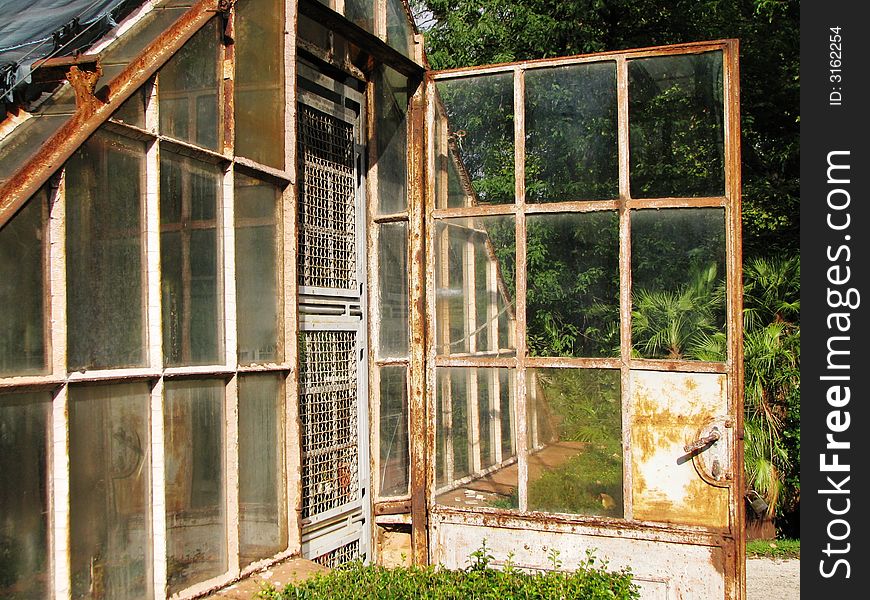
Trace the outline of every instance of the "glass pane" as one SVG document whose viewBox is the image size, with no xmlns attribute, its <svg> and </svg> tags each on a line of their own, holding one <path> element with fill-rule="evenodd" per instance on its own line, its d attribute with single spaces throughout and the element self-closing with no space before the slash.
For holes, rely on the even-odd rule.
<svg viewBox="0 0 870 600">
<path fill-rule="evenodd" d="M 631 216 L 632 238 L 632 328 L 633 354 L 645 358 L 665 358 L 675 360 L 723 361 L 726 355 L 725 216 L 723 208 L 685 209 L 633 211 Z"/>
<path fill-rule="evenodd" d="M 45 191 L 39 191 L 0 231 L 0 308 L 0 376 L 19 375 L 44 372 L 46 368 L 45 319 L 45 253 L 47 200 Z"/>
<path fill-rule="evenodd" d="M 76 151 L 67 163 L 66 175 L 67 334 L 69 370 L 140 366 L 145 363 L 144 344 L 145 315 L 143 307 L 144 251 L 143 244 L 144 144 L 103 131 L 99 131 Z"/>
<path fill-rule="evenodd" d="M 515 452 L 516 445 L 515 412 L 515 371 L 511 369 L 481 368 L 446 368 L 437 370 L 436 426 L 436 500 L 439 504 L 457 507 L 480 507 L 517 508 L 518 475 Z"/>
<path fill-rule="evenodd" d="M 220 278 L 220 238 L 217 220 L 222 174 L 217 167 L 162 150 L 160 164 L 160 200 L 162 321 L 164 363 L 170 366 L 222 363 L 222 310 Z"/>
<path fill-rule="evenodd" d="M 279 169 L 284 169 L 284 63 L 283 59 L 284 27 L 284 2 L 280 0 L 239 0 L 236 4 L 235 36 L 236 64 L 234 88 L 235 100 L 235 153 Z"/>
<path fill-rule="evenodd" d="M 409 98 L 407 79 L 388 67 L 382 67 L 377 71 L 376 86 L 377 91 L 376 116 L 378 201 L 378 211 L 382 214 L 398 213 L 407 210 L 407 129 L 406 116 Z"/>
<path fill-rule="evenodd" d="M 284 486 L 284 379 L 280 374 L 243 376 L 239 378 L 239 492 L 240 562 L 243 567 L 255 561 L 272 556 L 286 549 L 288 543 Z"/>
<path fill-rule="evenodd" d="M 470 204 L 513 204 L 515 196 L 514 151 L 513 76 L 508 73 L 437 82 L 437 88 L 447 114 L 446 142 L 455 155 L 454 163 L 458 174 L 457 185 L 462 185 L 462 193 L 472 199 Z"/>
<path fill-rule="evenodd" d="M 345 17 L 349 20 L 370 33 L 374 33 L 374 10 L 375 0 L 345 0 Z"/>
<path fill-rule="evenodd" d="M 722 56 L 721 51 L 699 54 L 648 58 L 629 61 L 629 96 L 631 194 L 634 198 L 724 196 L 724 114 Z"/>
<path fill-rule="evenodd" d="M 409 337 L 408 310 L 409 295 L 407 247 L 408 243 L 408 227 L 406 223 L 380 224 L 378 233 L 379 291 L 378 303 L 380 312 L 379 353 L 380 357 L 406 357 L 408 353 L 408 341 Z"/>
<path fill-rule="evenodd" d="M 530 510 L 549 512 L 618 517 L 623 517 L 622 413 L 619 370 L 537 369 L 527 371 L 527 430 L 529 449 L 529 478 L 528 501 Z"/>
<path fill-rule="evenodd" d="M 438 221 L 435 228 L 436 326 L 436 349 L 439 354 L 463 354 L 495 356 L 513 356 L 515 352 L 515 330 L 513 301 L 515 294 L 515 226 L 513 217 L 481 217 L 449 219 Z"/>
<path fill-rule="evenodd" d="M 164 422 L 167 549 L 167 573 L 169 594 L 173 594 L 196 583 L 224 573 L 227 569 L 224 463 L 224 383 L 220 381 L 182 381 L 167 383 L 165 387 Z"/>
<path fill-rule="evenodd" d="M 112 120 L 121 122 L 144 129 L 145 127 L 145 91 L 146 87 L 144 85 L 132 94 L 119 108 L 112 116 Z"/>
<path fill-rule="evenodd" d="M 527 218 L 527 345 L 531 356 L 604 357 L 620 355 L 619 315 L 619 220 L 616 212 L 586 213 L 532 215 Z"/>
<path fill-rule="evenodd" d="M 97 600 L 101 598 L 139 599 L 152 597 L 151 569 L 150 484 L 149 386 L 145 383 L 106 386 L 69 386 L 70 452 L 70 551 L 72 574 L 72 597 Z"/>
<path fill-rule="evenodd" d="M 238 364 L 278 362 L 283 360 L 280 327 L 283 315 L 281 285 L 282 280 L 281 247 L 281 191 L 275 186 L 235 171 L 235 208 L 236 292 L 238 339 Z"/>
<path fill-rule="evenodd" d="M 387 24 L 386 40 L 389 45 L 407 57 L 414 59 L 413 50 L 413 37 L 414 33 L 410 22 L 410 18 L 402 0 L 386 0 Z"/>
<path fill-rule="evenodd" d="M 222 128 L 219 91 L 219 62 L 218 57 L 220 28 L 218 19 L 213 19 L 191 38 L 184 46 L 159 72 L 158 88 L 160 123 L 160 130 L 162 134 L 218 151 L 220 147 Z"/>
<path fill-rule="evenodd" d="M 51 395 L 47 393 L 20 393 L 0 396 L 0 598 L 47 598 L 51 596 L 51 579 L 49 549 L 49 465 L 47 459 L 47 439 L 50 422 Z"/>
<path fill-rule="evenodd" d="M 380 401 L 379 414 L 380 461 L 380 477 L 379 492 L 382 497 L 406 495 L 409 491 L 409 473 L 410 465 L 408 423 L 407 369 L 403 366 L 388 366 L 379 368 Z"/>
<path fill-rule="evenodd" d="M 615 62 L 605 62 L 530 70 L 525 72 L 526 150 L 526 197 L 529 202 L 552 202 L 617 198 L 618 186 L 617 104 Z"/>
</svg>

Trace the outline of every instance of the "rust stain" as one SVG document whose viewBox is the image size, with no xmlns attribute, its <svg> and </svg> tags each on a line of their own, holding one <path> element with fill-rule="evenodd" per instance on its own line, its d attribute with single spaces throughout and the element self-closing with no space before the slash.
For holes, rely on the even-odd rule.
<svg viewBox="0 0 870 600">
<path fill-rule="evenodd" d="M 94 95 L 96 84 L 103 72 L 101 63 L 97 60 L 94 70 L 83 69 L 75 65 L 71 66 L 67 74 L 67 79 L 75 92 L 77 109 L 91 114 L 104 103 L 97 99 Z"/>
</svg>

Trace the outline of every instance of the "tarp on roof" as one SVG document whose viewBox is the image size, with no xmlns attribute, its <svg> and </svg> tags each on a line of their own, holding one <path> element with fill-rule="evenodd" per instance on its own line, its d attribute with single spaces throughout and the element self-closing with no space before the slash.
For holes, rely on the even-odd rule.
<svg viewBox="0 0 870 600">
<path fill-rule="evenodd" d="M 0 0 L 0 96 L 7 94 L 10 88 L 26 77 L 33 61 L 51 56 L 65 56 L 80 52 L 116 24 L 116 19 L 120 19 L 137 6 L 143 4 L 145 0 Z"/>
</svg>

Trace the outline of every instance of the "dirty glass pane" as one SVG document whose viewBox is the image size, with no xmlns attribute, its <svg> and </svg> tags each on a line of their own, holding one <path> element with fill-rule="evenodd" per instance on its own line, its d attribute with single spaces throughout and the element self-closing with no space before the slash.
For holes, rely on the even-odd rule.
<svg viewBox="0 0 870 600">
<path fill-rule="evenodd" d="M 51 580 L 49 550 L 49 465 L 47 457 L 47 444 L 52 396 L 47 393 L 18 393 L 0 396 L 0 598 L 48 598 L 52 587 Z"/>
<path fill-rule="evenodd" d="M 436 329 L 436 347 L 438 354 L 462 355 L 511 356 L 515 355 L 514 323 L 515 269 L 515 226 L 513 217 L 481 217 L 438 220 L 435 227 Z"/>
<path fill-rule="evenodd" d="M 345 17 L 350 21 L 369 32 L 374 34 L 374 7 L 376 0 L 345 0 Z"/>
<path fill-rule="evenodd" d="M 633 211 L 631 216 L 632 260 L 632 332 L 633 354 L 645 358 L 661 358 L 680 360 L 723 361 L 726 356 L 725 209 L 713 208 L 693 209 L 649 210 Z"/>
<path fill-rule="evenodd" d="M 463 508 L 477 507 L 517 508 L 517 470 L 514 441 L 516 437 L 514 411 L 515 398 L 515 371 L 511 369 L 481 368 L 445 368 L 437 370 L 436 431 L 436 500 L 439 504 Z"/>
<path fill-rule="evenodd" d="M 549 202 L 608 199 L 618 197 L 618 164 L 616 68 L 613 61 L 529 70 L 525 74 L 526 150 L 526 197 L 528 202 Z"/>
<path fill-rule="evenodd" d="M 455 153 L 454 165 L 456 170 L 456 186 L 461 186 L 461 194 L 471 198 L 471 204 L 513 204 L 515 197 L 513 87 L 513 73 L 506 73 L 437 82 L 437 89 L 446 111 L 447 121 L 446 141 L 449 149 Z"/>
<path fill-rule="evenodd" d="M 218 58 L 220 30 L 219 19 L 213 19 L 191 38 L 184 46 L 159 72 L 158 85 L 160 132 L 165 135 L 214 150 L 220 150 L 222 127 L 219 90 L 219 62 Z"/>
<path fill-rule="evenodd" d="M 37 193 L 0 231 L 0 317 L 0 376 L 19 375 L 44 372 L 46 368 L 45 315 L 45 254 L 47 201 L 45 190 Z"/>
<path fill-rule="evenodd" d="M 149 428 L 150 396 L 147 382 L 119 385 L 69 386 L 70 514 L 70 552 L 72 575 L 72 598 L 79 599 L 121 598 L 133 600 L 152 597 L 151 568 L 152 559 L 150 513 L 150 441 Z"/>
<path fill-rule="evenodd" d="M 238 404 L 239 432 L 239 496 L 240 562 L 243 567 L 255 561 L 275 555 L 288 547 L 287 531 L 284 474 L 285 421 L 284 416 L 284 378 L 282 374 L 245 375 L 239 378 L 239 400 Z"/>
<path fill-rule="evenodd" d="M 378 204 L 378 212 L 382 214 L 398 213 L 407 210 L 407 126 L 406 119 L 409 97 L 407 79 L 394 70 L 385 66 L 378 69 L 375 83 L 377 92 L 376 113 Z"/>
<path fill-rule="evenodd" d="M 408 494 L 410 461 L 409 454 L 407 372 L 406 366 L 388 366 L 379 368 L 380 401 L 379 410 L 380 479 L 378 488 L 381 497 L 399 496 Z"/>
<path fill-rule="evenodd" d="M 529 478 L 528 499 L 529 510 L 549 512 L 618 517 L 623 517 L 622 413 L 621 409 L 620 374 L 619 370 L 585 369 L 535 369 L 527 371 L 527 421 Z"/>
<path fill-rule="evenodd" d="M 74 153 L 67 163 L 66 174 L 67 339 L 67 363 L 70 370 L 140 366 L 145 363 L 144 344 L 145 312 L 143 308 L 144 250 L 143 246 L 144 144 L 103 131 L 99 131 Z"/>
<path fill-rule="evenodd" d="M 110 119 L 144 129 L 145 127 L 145 104 L 146 100 L 145 91 L 146 87 L 151 88 L 148 86 L 143 86 L 131 95 L 113 114 Z"/>
<path fill-rule="evenodd" d="M 165 383 L 164 422 L 167 552 L 167 573 L 169 594 L 173 594 L 196 583 L 224 573 L 227 568 L 227 562 L 224 463 L 225 459 L 224 436 L 224 381 L 180 381 Z"/>
<path fill-rule="evenodd" d="M 724 196 L 724 115 L 722 53 L 718 51 L 700 54 L 656 57 L 628 61 L 629 80 L 630 166 L 631 194 L 634 198 Z"/>
<path fill-rule="evenodd" d="M 531 215 L 527 218 L 527 345 L 531 356 L 614 357 L 620 354 L 619 312 L 619 220 L 616 212 Z"/>
<path fill-rule="evenodd" d="M 283 59 L 284 25 L 284 0 L 240 0 L 236 3 L 235 30 L 236 65 L 234 86 L 235 104 L 235 153 L 278 169 L 284 169 L 284 63 Z"/>
<path fill-rule="evenodd" d="M 408 279 L 408 227 L 407 223 L 392 223 L 379 225 L 378 241 L 379 287 L 378 305 L 380 313 L 379 356 L 399 358 L 407 356 L 409 332 L 408 317 L 409 288 Z"/>
<path fill-rule="evenodd" d="M 222 317 L 220 276 L 218 210 L 222 172 L 215 166 L 162 150 L 160 164 L 160 202 L 161 274 L 163 341 L 164 363 L 169 366 L 222 363 Z"/>
<path fill-rule="evenodd" d="M 321 24 L 302 14 L 298 14 L 298 24 L 297 24 L 299 39 L 302 44 L 311 44 L 320 49 L 329 51 L 331 48 L 330 35 L 330 31 Z"/>
<path fill-rule="evenodd" d="M 387 23 L 386 42 L 392 47 L 405 56 L 414 59 L 413 44 L 413 37 L 414 33 L 410 22 L 410 18 L 402 0 L 386 0 Z"/>
<path fill-rule="evenodd" d="M 235 204 L 236 294 L 238 338 L 238 364 L 280 362 L 283 358 L 279 332 L 282 312 L 280 240 L 281 191 L 273 185 L 235 171 Z"/>
</svg>

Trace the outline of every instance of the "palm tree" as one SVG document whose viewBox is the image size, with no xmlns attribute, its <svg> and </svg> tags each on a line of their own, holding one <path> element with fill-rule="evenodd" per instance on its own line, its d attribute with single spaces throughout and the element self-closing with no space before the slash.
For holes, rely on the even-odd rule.
<svg viewBox="0 0 870 600">
<path fill-rule="evenodd" d="M 754 259 L 747 264 L 744 271 L 744 346 L 745 468 L 749 487 L 764 496 L 769 506 L 768 517 L 793 509 L 799 499 L 799 487 L 789 485 L 789 480 L 796 480 L 794 471 L 798 466 L 799 441 L 797 447 L 790 441 L 800 439 L 793 435 L 796 428 L 799 433 L 800 375 L 800 258 L 796 256 L 788 259 Z"/>
</svg>

